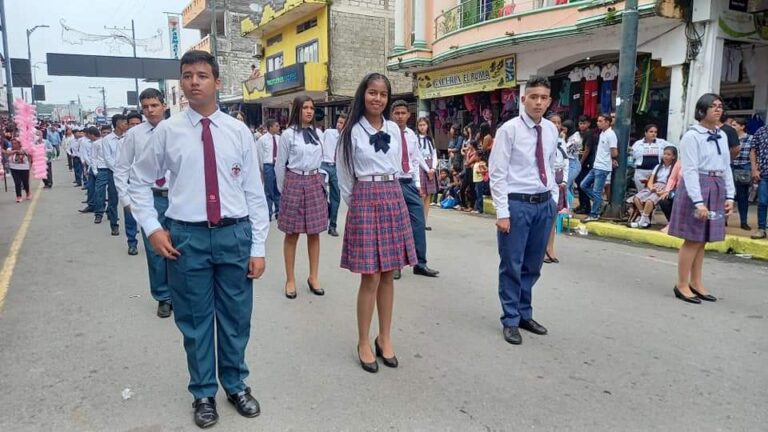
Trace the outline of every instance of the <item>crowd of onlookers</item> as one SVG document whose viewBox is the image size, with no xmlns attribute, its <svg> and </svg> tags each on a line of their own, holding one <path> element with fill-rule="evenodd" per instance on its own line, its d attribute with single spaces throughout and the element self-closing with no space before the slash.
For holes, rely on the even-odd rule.
<svg viewBox="0 0 768 432">
<path fill-rule="evenodd" d="M 21 203 L 25 200 L 31 200 L 33 195 L 31 191 L 30 185 L 33 156 L 28 150 L 23 147 L 19 137 L 19 132 L 14 122 L 4 118 L 0 123 L 0 130 L 4 131 L 0 145 L 0 152 L 2 159 L 0 166 L 0 174 L 5 177 L 10 176 L 13 182 L 15 192 L 16 202 Z M 62 131 L 59 125 L 42 122 L 35 129 L 35 144 L 45 146 L 47 170 L 46 176 L 43 180 L 44 188 L 51 188 L 53 184 L 53 173 L 51 167 L 51 162 L 60 156 L 62 140 Z"/>
</svg>

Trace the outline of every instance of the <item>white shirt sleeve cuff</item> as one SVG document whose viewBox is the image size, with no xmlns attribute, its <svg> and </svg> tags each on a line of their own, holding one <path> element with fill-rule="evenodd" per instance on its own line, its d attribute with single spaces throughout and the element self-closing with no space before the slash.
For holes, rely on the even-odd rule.
<svg viewBox="0 0 768 432">
<path fill-rule="evenodd" d="M 162 226 L 157 219 L 151 219 L 146 226 L 142 226 L 142 229 L 143 227 L 148 238 L 155 232 L 164 228 Z"/>
<path fill-rule="evenodd" d="M 250 256 L 253 257 L 265 257 L 265 245 L 263 244 L 252 244 Z"/>
<path fill-rule="evenodd" d="M 498 209 L 497 207 L 497 219 L 503 219 L 508 218 L 510 217 L 508 209 Z"/>
</svg>

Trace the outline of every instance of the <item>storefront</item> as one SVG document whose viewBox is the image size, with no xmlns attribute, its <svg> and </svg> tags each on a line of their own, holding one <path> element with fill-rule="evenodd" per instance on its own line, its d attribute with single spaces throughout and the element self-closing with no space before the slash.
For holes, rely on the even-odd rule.
<svg viewBox="0 0 768 432">
<path fill-rule="evenodd" d="M 516 77 L 516 55 L 510 55 L 454 67 L 423 72 L 417 75 L 417 93 L 421 109 L 428 112 L 432 124 L 436 147 L 441 150 L 447 150 L 450 127 L 455 124 L 462 126 L 473 124 L 478 125 L 486 121 L 493 128 L 518 114 L 519 100 Z"/>
</svg>

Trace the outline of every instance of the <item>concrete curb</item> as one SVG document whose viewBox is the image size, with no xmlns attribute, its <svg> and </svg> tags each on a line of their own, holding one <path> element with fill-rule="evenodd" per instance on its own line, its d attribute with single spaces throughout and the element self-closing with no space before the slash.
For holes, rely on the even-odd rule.
<svg viewBox="0 0 768 432">
<path fill-rule="evenodd" d="M 570 229 L 575 230 L 583 225 L 587 228 L 589 235 L 616 239 L 652 245 L 666 248 L 677 249 L 682 245 L 683 240 L 655 230 L 634 229 L 621 224 L 606 222 L 592 222 L 584 224 L 572 217 L 570 223 Z M 755 259 L 768 260 L 768 240 L 756 240 L 740 236 L 726 235 L 725 241 L 706 244 L 706 250 L 726 253 L 751 255 Z M 484 209 L 487 214 L 495 215 L 495 209 L 491 200 L 487 198 L 484 201 Z"/>
</svg>

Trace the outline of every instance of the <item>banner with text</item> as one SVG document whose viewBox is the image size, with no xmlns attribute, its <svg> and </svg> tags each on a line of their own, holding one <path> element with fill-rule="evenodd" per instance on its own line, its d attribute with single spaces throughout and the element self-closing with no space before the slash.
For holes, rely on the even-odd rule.
<svg viewBox="0 0 768 432">
<path fill-rule="evenodd" d="M 516 85 L 516 59 L 514 55 L 508 56 L 465 65 L 417 74 L 418 98 L 427 99 L 478 92 L 491 91 L 498 89 L 509 88 Z"/>
<path fill-rule="evenodd" d="M 174 15 L 168 15 L 168 25 L 170 41 L 171 55 L 173 59 L 179 59 L 180 49 L 180 32 L 179 17 Z"/>
</svg>

